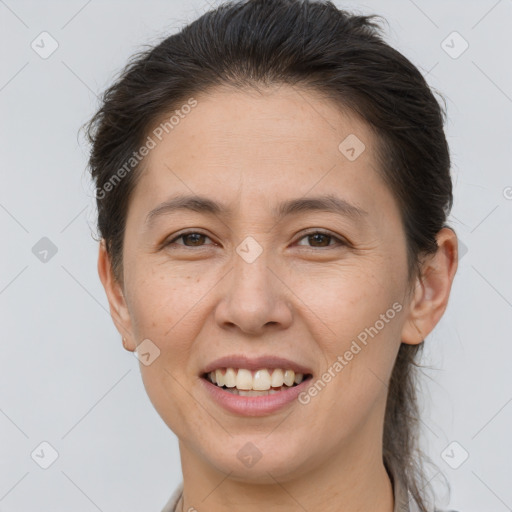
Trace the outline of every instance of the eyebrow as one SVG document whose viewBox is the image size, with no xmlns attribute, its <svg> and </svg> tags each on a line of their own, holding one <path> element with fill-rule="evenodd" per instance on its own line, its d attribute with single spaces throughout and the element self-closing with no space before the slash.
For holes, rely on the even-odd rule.
<svg viewBox="0 0 512 512">
<path fill-rule="evenodd" d="M 277 220 L 281 220 L 285 217 L 311 211 L 321 211 L 328 212 L 351 218 L 355 220 L 361 220 L 369 213 L 341 198 L 331 194 L 327 195 L 292 199 L 283 202 L 273 209 L 271 213 Z M 232 215 L 232 210 L 224 205 L 204 196 L 194 195 L 181 195 L 165 201 L 149 212 L 144 223 L 150 227 L 158 217 L 180 211 L 190 211 L 217 216 L 228 216 Z"/>
</svg>

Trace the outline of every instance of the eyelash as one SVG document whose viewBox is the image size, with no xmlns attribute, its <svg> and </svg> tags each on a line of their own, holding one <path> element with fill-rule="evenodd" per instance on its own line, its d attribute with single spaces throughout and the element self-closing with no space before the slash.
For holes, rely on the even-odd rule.
<svg viewBox="0 0 512 512">
<path fill-rule="evenodd" d="M 336 236 L 328 232 L 323 231 L 319 230 L 317 230 L 306 233 L 297 240 L 299 241 L 313 235 L 320 234 L 338 242 L 337 244 L 329 245 L 325 247 L 317 247 L 311 246 L 307 248 L 311 249 L 325 249 L 332 248 L 338 246 L 348 246 L 347 242 Z M 164 243 L 165 247 L 169 246 L 175 243 L 175 241 L 183 238 L 188 235 L 195 234 L 201 235 L 207 238 L 211 238 L 205 234 L 197 231 L 188 231 L 181 234 L 168 242 Z M 184 244 L 177 244 L 191 249 L 205 247 L 203 246 L 187 246 Z"/>
</svg>

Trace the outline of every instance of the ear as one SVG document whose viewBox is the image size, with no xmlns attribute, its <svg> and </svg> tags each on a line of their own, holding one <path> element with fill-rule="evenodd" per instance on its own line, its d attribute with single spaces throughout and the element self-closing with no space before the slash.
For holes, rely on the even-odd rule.
<svg viewBox="0 0 512 512">
<path fill-rule="evenodd" d="M 98 273 L 106 293 L 110 308 L 110 313 L 114 323 L 121 336 L 126 339 L 126 344 L 125 348 L 130 351 L 134 351 L 136 347 L 132 333 L 131 321 L 121 284 L 115 278 L 113 271 L 110 257 L 106 249 L 105 239 L 102 239 L 99 246 L 98 265 Z"/>
<path fill-rule="evenodd" d="M 401 339 L 403 343 L 414 345 L 421 343 L 434 328 L 442 316 L 447 306 L 451 288 L 458 264 L 458 249 L 457 236 L 453 230 L 445 227 L 439 231 L 436 237 L 438 248 L 435 254 L 428 256 L 422 263 L 421 274 L 416 280 L 415 288 L 409 308 L 409 312 L 402 330 Z"/>
</svg>

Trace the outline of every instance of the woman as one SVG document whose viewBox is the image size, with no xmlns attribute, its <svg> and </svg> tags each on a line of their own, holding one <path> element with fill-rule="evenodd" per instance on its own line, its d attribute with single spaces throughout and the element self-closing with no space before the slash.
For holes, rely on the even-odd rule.
<svg viewBox="0 0 512 512">
<path fill-rule="evenodd" d="M 98 225 L 101 238 L 97 268 L 109 301 L 112 317 L 127 350 L 137 352 L 145 388 L 153 405 L 179 441 L 183 480 L 163 511 L 281 510 L 394 512 L 436 509 L 429 496 L 418 439 L 415 366 L 425 339 L 445 312 L 457 264 L 457 236 L 445 223 L 452 204 L 449 151 L 443 130 L 444 114 L 420 72 L 406 58 L 383 42 L 373 16 L 356 16 L 337 9 L 334 4 L 289 0 L 252 0 L 221 5 L 134 59 L 105 94 L 101 108 L 87 126 L 92 148 L 89 167 L 97 189 Z"/>
</svg>

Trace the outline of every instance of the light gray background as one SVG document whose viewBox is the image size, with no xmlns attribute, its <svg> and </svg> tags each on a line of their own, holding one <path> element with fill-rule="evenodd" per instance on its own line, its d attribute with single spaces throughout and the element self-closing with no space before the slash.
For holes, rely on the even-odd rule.
<svg viewBox="0 0 512 512">
<path fill-rule="evenodd" d="M 2 345 L 0 366 L 0 511 L 158 511 L 182 478 L 176 438 L 155 412 L 143 388 L 137 358 L 125 351 L 108 313 L 108 304 L 96 272 L 95 211 L 91 185 L 85 171 L 88 147 L 76 132 L 98 106 L 97 94 L 104 90 L 132 53 L 177 30 L 210 7 L 203 1 L 0 1 L 0 37 L 2 56 L 0 73 L 1 151 L 0 223 L 2 235 L 0 294 Z M 427 339 L 425 393 L 423 424 L 426 451 L 451 483 L 452 495 L 450 503 L 439 486 L 439 505 L 465 512 L 512 511 L 512 402 L 512 380 L 510 376 L 512 313 L 511 227 L 512 221 L 512 177 L 510 159 L 512 100 L 511 46 L 512 0 L 450 1 L 403 0 L 374 2 L 336 2 L 339 7 L 383 15 L 389 21 L 388 41 L 414 62 L 447 100 L 449 120 L 446 129 L 452 155 L 456 202 L 450 220 L 464 247 L 448 310 L 434 332 Z M 60 46 L 48 59 L 42 59 L 30 46 L 43 30 L 49 32 Z M 31 250 L 42 237 L 48 237 L 59 251 L 42 263 Z M 56 461 L 46 470 L 37 465 L 51 452 L 40 445 L 45 440 L 59 453 Z M 453 59 L 464 43 L 451 32 L 456 31 L 470 44 L 465 52 Z M 465 451 L 470 455 L 457 469 Z M 433 471 L 435 486 L 442 481 Z"/>
</svg>

